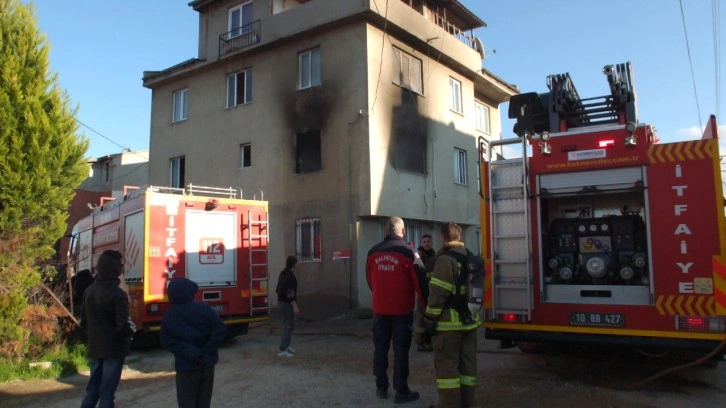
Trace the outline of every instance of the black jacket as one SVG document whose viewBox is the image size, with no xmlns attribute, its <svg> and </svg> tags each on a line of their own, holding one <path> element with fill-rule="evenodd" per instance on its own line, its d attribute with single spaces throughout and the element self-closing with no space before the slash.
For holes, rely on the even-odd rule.
<svg viewBox="0 0 726 408">
<path fill-rule="evenodd" d="M 278 282 L 276 287 L 276 291 L 278 298 L 278 302 L 292 302 L 296 300 L 297 290 L 297 281 L 295 276 L 292 270 L 285 269 L 279 274 Z"/>
<path fill-rule="evenodd" d="M 227 330 L 220 318 L 208 304 L 194 301 L 194 296 L 198 289 L 198 284 L 186 278 L 175 278 L 170 281 L 167 291 L 171 305 L 164 315 L 160 333 L 161 346 L 174 354 L 175 358 L 175 368 L 177 372 L 188 372 L 199 368 L 211 366 L 218 362 L 218 348 L 224 340 Z"/>
<path fill-rule="evenodd" d="M 131 338 L 134 330 L 129 317 L 129 302 L 127 293 L 119 287 L 120 282 L 119 278 L 114 271 L 102 269 L 98 271 L 98 275 L 94 283 L 89 286 L 85 293 L 81 318 L 81 329 L 85 331 L 88 341 L 87 355 L 92 358 L 121 358 L 129 354 Z"/>
</svg>

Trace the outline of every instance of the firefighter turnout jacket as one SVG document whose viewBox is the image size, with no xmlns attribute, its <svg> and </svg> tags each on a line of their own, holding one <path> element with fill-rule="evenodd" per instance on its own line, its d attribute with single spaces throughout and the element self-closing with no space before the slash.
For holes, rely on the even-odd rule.
<svg viewBox="0 0 726 408">
<path fill-rule="evenodd" d="M 387 235 L 382 242 L 374 246 L 368 253 L 366 265 L 366 275 L 368 284 L 372 292 L 372 309 L 375 314 L 390 315 L 405 315 L 413 312 L 416 294 L 418 294 L 423 307 L 427 292 L 424 286 L 425 282 L 425 270 L 414 265 L 415 256 L 413 250 L 402 238 L 395 235 Z"/>
<path fill-rule="evenodd" d="M 457 287 L 456 283 L 460 273 L 465 272 L 466 265 L 459 262 L 453 257 L 446 254 L 449 250 L 466 257 L 468 252 L 463 242 L 452 241 L 439 251 L 429 285 L 429 294 L 424 321 L 429 324 L 436 322 L 435 328 L 437 332 L 450 331 L 475 330 L 481 325 L 481 319 L 478 313 L 467 320 L 457 309 L 466 308 L 467 304 L 459 305 L 453 305 L 450 298 L 458 294 L 465 299 L 467 287 L 465 283 Z"/>
</svg>

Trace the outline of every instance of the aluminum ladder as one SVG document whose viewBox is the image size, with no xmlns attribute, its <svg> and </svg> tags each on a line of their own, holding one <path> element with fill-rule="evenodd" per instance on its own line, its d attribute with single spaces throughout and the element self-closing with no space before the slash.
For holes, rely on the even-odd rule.
<svg viewBox="0 0 726 408">
<path fill-rule="evenodd" d="M 519 321 L 530 321 L 533 305 L 531 231 L 530 212 L 528 208 L 529 190 L 527 160 L 527 143 L 525 138 L 511 138 L 511 139 L 491 141 L 488 148 L 489 178 L 490 233 L 492 272 L 492 318 L 504 314 L 514 314 Z M 495 148 L 506 145 L 513 145 L 518 143 L 522 145 L 522 158 L 505 159 L 492 157 Z"/>
<path fill-rule="evenodd" d="M 249 308 L 251 316 L 270 313 L 269 290 L 268 253 L 267 247 L 269 240 L 268 212 L 264 212 L 264 218 L 259 217 L 255 220 L 252 211 L 248 211 L 247 216 L 248 222 L 247 226 L 248 232 L 247 240 L 249 251 L 248 273 L 249 277 Z"/>
</svg>

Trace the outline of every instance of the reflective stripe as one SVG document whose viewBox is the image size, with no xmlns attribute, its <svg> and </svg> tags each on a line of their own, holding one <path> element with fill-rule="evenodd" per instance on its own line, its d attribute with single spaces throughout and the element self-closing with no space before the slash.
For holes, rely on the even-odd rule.
<svg viewBox="0 0 726 408">
<path fill-rule="evenodd" d="M 462 375 L 460 379 L 461 384 L 467 386 L 475 386 L 476 384 L 476 377 Z"/>
<path fill-rule="evenodd" d="M 460 388 L 461 384 L 461 382 L 460 378 L 447 378 L 445 379 L 437 379 L 437 385 L 438 389 L 453 389 Z"/>
<path fill-rule="evenodd" d="M 460 323 L 443 322 L 439 321 L 436 326 L 436 330 L 441 331 L 459 331 L 472 330 L 477 329 L 480 323 L 476 322 L 468 325 L 464 325 Z"/>
<path fill-rule="evenodd" d="M 443 310 L 442 308 L 435 308 L 429 307 L 427 306 L 425 313 L 425 314 L 430 315 L 437 316 L 441 315 L 441 314 Z"/>
<path fill-rule="evenodd" d="M 433 277 L 432 276 L 430 283 L 432 285 L 434 285 L 442 288 L 449 292 L 453 292 L 454 288 L 454 285 L 440 279 Z"/>
</svg>

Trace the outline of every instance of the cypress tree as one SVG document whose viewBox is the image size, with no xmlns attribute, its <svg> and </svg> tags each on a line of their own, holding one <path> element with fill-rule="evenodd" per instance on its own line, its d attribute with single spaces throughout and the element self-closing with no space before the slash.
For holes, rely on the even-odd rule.
<svg viewBox="0 0 726 408">
<path fill-rule="evenodd" d="M 36 19 L 32 5 L 23 4 L 18 0 L 0 0 L 0 354 L 8 357 L 17 356 L 23 352 L 21 345 L 28 335 L 17 324 L 28 302 L 28 291 L 40 281 L 39 265 L 54 255 L 54 244 L 65 232 L 68 207 L 76 188 L 89 173 L 84 159 L 89 141 L 77 134 L 78 126 L 69 96 L 57 86 L 57 76 L 49 70 L 49 46 L 36 26 Z"/>
</svg>

